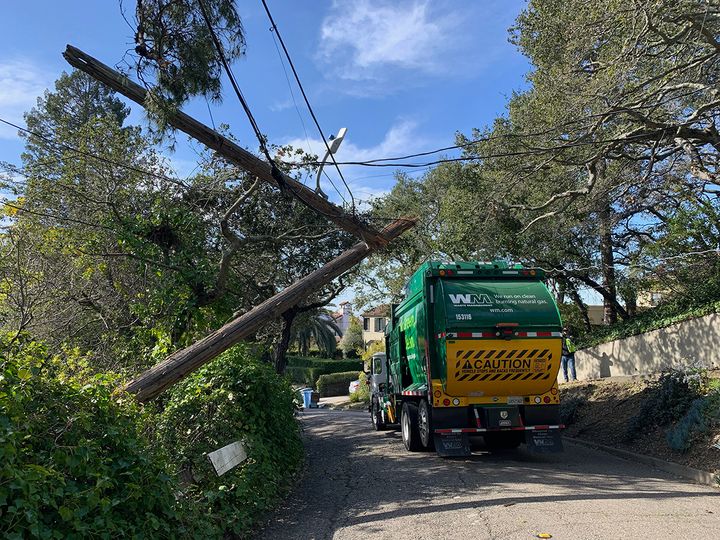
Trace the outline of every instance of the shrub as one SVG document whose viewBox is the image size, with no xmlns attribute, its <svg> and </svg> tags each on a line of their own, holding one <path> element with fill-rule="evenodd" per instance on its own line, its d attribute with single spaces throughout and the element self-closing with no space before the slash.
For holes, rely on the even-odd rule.
<svg viewBox="0 0 720 540">
<path fill-rule="evenodd" d="M 349 371 L 347 372 L 333 373 L 320 376 L 317 383 L 317 389 L 321 397 L 335 396 L 340 395 L 347 395 L 350 382 L 358 379 L 361 372 L 357 371 Z"/>
<path fill-rule="evenodd" d="M 360 360 L 343 360 L 321 359 L 293 356 L 288 358 L 288 366 L 285 372 L 286 375 L 293 383 L 309 385 L 315 387 L 320 376 L 326 374 L 348 371 L 360 368 Z"/>
<path fill-rule="evenodd" d="M 369 403 L 370 399 L 370 388 L 367 382 L 367 376 L 363 371 L 359 375 L 359 379 L 360 383 L 357 391 L 350 395 L 350 401 L 355 403 L 356 402 L 364 402 Z"/>
<path fill-rule="evenodd" d="M 689 449 L 695 439 L 706 433 L 720 421 L 720 381 L 714 381 L 709 386 L 708 394 L 694 400 L 685 414 L 666 434 L 668 445 L 674 450 L 683 452 Z"/>
<path fill-rule="evenodd" d="M 578 395 L 563 398 L 560 403 L 560 422 L 566 425 L 570 425 L 574 423 L 577 417 L 579 411 L 586 402 L 586 399 L 582 396 L 576 396 Z"/>
<path fill-rule="evenodd" d="M 367 363 L 372 357 L 376 353 L 381 352 L 385 352 L 385 341 L 373 341 L 368 347 L 361 356 L 362 360 Z"/>
<path fill-rule="evenodd" d="M 270 365 L 261 363 L 249 353 L 245 346 L 239 345 L 196 372 L 170 390 L 168 401 L 158 420 L 157 437 L 180 474 L 187 482 L 182 491 L 183 497 L 203 514 L 194 529 L 203 537 L 222 537 L 225 533 L 245 534 L 262 514 L 270 509 L 290 487 L 293 476 L 302 462 L 303 450 L 294 413 L 297 405 L 295 394 L 286 379 L 276 375 Z M 238 440 L 243 441 L 248 454 L 247 461 L 218 478 L 205 454 Z"/>
<path fill-rule="evenodd" d="M 580 337 L 577 342 L 578 348 L 585 348 L 666 327 L 676 323 L 714 313 L 720 312 L 720 303 L 716 291 L 714 296 L 708 296 L 713 300 L 702 302 L 683 302 L 681 298 L 676 302 L 669 302 L 638 314 L 631 319 L 614 324 L 593 329 L 590 333 Z"/>
<path fill-rule="evenodd" d="M 177 487 L 158 453 L 140 430 L 148 414 L 131 399 L 121 400 L 113 395 L 114 385 L 108 377 L 87 375 L 87 384 L 81 385 L 70 373 L 76 369 L 61 357 L 50 358 L 43 346 L 36 343 L 26 343 L 22 351 L 16 350 L 0 360 L 0 534 L 7 538 L 38 537 L 42 538 L 125 537 L 175 538 L 186 536 L 174 494 Z"/>
<path fill-rule="evenodd" d="M 674 369 L 662 373 L 660 377 L 648 387 L 648 398 L 644 400 L 637 414 L 629 420 L 625 436 L 626 440 L 633 440 L 640 434 L 648 431 L 656 426 L 665 426 L 682 418 L 688 411 L 695 400 L 700 397 L 703 380 L 702 370 L 691 368 L 686 370 L 680 369 Z"/>
</svg>

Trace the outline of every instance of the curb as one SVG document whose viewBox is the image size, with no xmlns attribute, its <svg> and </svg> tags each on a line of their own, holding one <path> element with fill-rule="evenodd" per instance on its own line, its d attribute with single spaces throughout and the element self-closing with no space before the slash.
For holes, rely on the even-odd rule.
<svg viewBox="0 0 720 540">
<path fill-rule="evenodd" d="M 630 461 L 637 461 L 668 473 L 691 480 L 697 483 L 707 485 L 716 488 L 720 488 L 720 475 L 715 475 L 709 472 L 700 470 L 648 456 L 603 445 L 565 436 L 563 436 L 563 441 L 568 443 L 602 451 Z"/>
</svg>

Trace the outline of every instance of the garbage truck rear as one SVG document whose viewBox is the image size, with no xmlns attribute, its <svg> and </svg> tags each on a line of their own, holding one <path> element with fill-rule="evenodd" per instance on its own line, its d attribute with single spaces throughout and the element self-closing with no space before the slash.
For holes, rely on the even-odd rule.
<svg viewBox="0 0 720 540">
<path fill-rule="evenodd" d="M 458 262 L 448 263 L 430 261 L 423 264 L 405 285 L 403 302 L 391 307 L 390 320 L 386 328 L 386 355 L 378 354 L 370 361 L 371 417 L 376 430 L 384 429 L 387 424 L 399 423 L 406 448 L 411 451 L 435 449 L 442 456 L 469 455 L 471 438 L 482 435 L 487 448 L 513 448 L 525 443 L 533 452 L 557 452 L 562 450 L 557 376 L 560 365 L 562 344 L 561 321 L 555 301 L 545 285 L 543 270 L 499 263 Z"/>
</svg>

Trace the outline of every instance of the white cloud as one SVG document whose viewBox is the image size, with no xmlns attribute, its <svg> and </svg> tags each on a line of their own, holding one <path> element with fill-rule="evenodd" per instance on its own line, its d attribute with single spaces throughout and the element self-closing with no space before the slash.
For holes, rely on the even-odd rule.
<svg viewBox="0 0 720 540">
<path fill-rule="evenodd" d="M 377 144 L 365 147 L 352 143 L 352 133 L 349 132 L 335 156 L 337 162 L 354 162 L 405 155 L 432 147 L 433 143 L 417 133 L 418 124 L 413 120 L 401 119 L 391 126 Z M 394 183 L 394 168 L 371 168 L 359 166 L 342 166 L 343 174 L 355 198 L 365 200 L 384 195 L 389 191 Z M 322 157 L 324 146 L 320 139 L 306 139 L 300 137 L 287 139 L 284 143 Z M 330 160 L 324 169 L 349 202 L 347 192 Z M 334 202 L 341 202 L 341 198 L 325 176 L 322 177 L 321 186 Z M 312 176 L 308 185 L 315 183 L 315 176 Z"/>
<path fill-rule="evenodd" d="M 388 65 L 431 72 L 435 72 L 441 67 L 438 63 L 438 52 L 450 46 L 449 39 L 452 35 L 449 31 L 455 23 L 453 16 L 431 16 L 429 2 L 425 1 L 382 3 L 369 0 L 360 0 L 351 4 L 334 2 L 332 13 L 324 19 L 321 29 L 321 54 L 329 61 L 350 52 L 351 62 L 343 74 L 348 78 L 371 78 L 373 67 Z"/>
<path fill-rule="evenodd" d="M 505 0 L 487 0 L 477 3 L 459 3 L 446 0 L 357 0 L 350 2 L 335 0 L 329 12 L 321 24 L 318 58 L 327 77 L 333 79 L 333 88 L 358 96 L 371 96 L 391 93 L 403 87 L 422 85 L 430 77 L 466 77 L 485 69 L 504 53 L 514 54 L 507 41 L 506 29 L 512 21 L 513 13 L 508 11 Z"/>
<path fill-rule="evenodd" d="M 0 116 L 7 120 L 23 126 L 23 114 L 36 104 L 36 100 L 52 82 L 52 77 L 38 66 L 29 61 L 21 59 L 15 59 L 0 62 Z M 0 128 L 0 138 L 13 139 L 17 137 L 17 130 L 3 124 Z"/>
</svg>

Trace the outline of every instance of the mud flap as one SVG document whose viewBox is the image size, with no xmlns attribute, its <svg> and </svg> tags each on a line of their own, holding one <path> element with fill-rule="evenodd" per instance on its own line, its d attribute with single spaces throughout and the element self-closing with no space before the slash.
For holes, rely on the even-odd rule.
<svg viewBox="0 0 720 540">
<path fill-rule="evenodd" d="M 561 436 L 560 430 L 555 429 L 551 430 L 531 430 L 526 432 L 526 440 L 527 450 L 533 453 L 558 453 L 564 451 Z"/>
<path fill-rule="evenodd" d="M 440 457 L 462 457 L 471 455 L 468 433 L 460 433 L 442 434 L 434 433 L 435 450 Z"/>
</svg>

